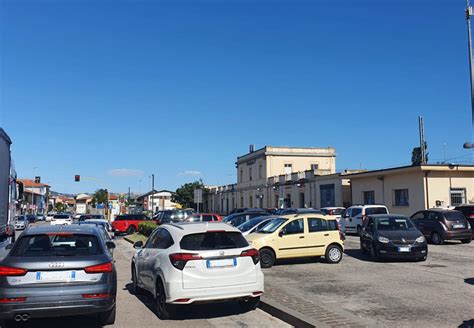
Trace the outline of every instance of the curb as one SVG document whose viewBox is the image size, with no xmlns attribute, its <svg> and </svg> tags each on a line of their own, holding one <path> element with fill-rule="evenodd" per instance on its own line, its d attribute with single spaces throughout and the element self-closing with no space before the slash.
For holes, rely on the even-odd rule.
<svg viewBox="0 0 474 328">
<path fill-rule="evenodd" d="M 313 328 L 318 327 L 325 328 L 330 327 L 323 323 L 317 321 L 307 316 L 278 303 L 268 298 L 262 297 L 259 306 L 260 309 L 269 314 L 295 327 L 300 328 Z"/>
<path fill-rule="evenodd" d="M 131 240 L 131 238 L 130 240 L 128 236 L 124 236 L 123 239 L 132 244 L 135 242 Z"/>
</svg>

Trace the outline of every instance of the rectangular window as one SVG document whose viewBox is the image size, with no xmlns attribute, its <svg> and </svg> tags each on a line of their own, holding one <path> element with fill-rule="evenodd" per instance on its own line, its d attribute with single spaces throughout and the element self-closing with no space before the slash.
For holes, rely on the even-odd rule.
<svg viewBox="0 0 474 328">
<path fill-rule="evenodd" d="M 451 188 L 450 191 L 450 197 L 451 205 L 454 206 L 455 206 L 466 203 L 466 189 L 462 188 Z"/>
<path fill-rule="evenodd" d="M 241 168 L 240 173 L 240 182 L 243 182 L 243 171 Z"/>
<path fill-rule="evenodd" d="M 262 179 L 262 165 L 260 164 L 258 168 L 258 178 L 261 179 Z"/>
<path fill-rule="evenodd" d="M 319 164 L 311 164 L 311 170 L 314 170 L 312 171 L 317 170 L 319 169 Z"/>
<path fill-rule="evenodd" d="M 252 208 L 253 206 L 253 197 L 251 196 L 249 196 L 249 207 Z"/>
<path fill-rule="evenodd" d="M 242 196 L 240 199 L 240 207 L 243 208 L 244 206 L 244 199 Z"/>
<path fill-rule="evenodd" d="M 327 225 L 327 221 L 319 218 L 308 218 L 308 224 L 309 232 L 315 232 L 326 231 L 328 230 Z"/>
<path fill-rule="evenodd" d="M 252 178 L 252 169 L 250 166 L 249 171 L 249 179 L 251 182 Z"/>
<path fill-rule="evenodd" d="M 409 194 L 408 189 L 397 189 L 399 190 L 394 190 L 394 201 L 393 205 L 396 206 L 409 206 Z"/>
<path fill-rule="evenodd" d="M 374 205 L 375 203 L 375 195 L 374 191 L 364 191 L 363 193 L 363 197 L 364 205 Z"/>
<path fill-rule="evenodd" d="M 291 174 L 292 172 L 292 164 L 286 163 L 288 164 L 284 164 L 284 173 L 287 174 Z"/>
</svg>

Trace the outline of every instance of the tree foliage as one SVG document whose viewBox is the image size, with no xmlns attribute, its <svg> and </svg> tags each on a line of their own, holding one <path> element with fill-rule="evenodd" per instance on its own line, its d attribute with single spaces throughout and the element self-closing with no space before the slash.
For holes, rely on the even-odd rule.
<svg viewBox="0 0 474 328">
<path fill-rule="evenodd" d="M 195 205 L 194 200 L 194 189 L 203 189 L 203 200 L 205 199 L 209 191 L 208 189 L 204 187 L 202 180 L 201 180 L 190 183 L 187 183 L 183 185 L 176 190 L 175 194 L 172 195 L 172 201 L 181 205 L 185 208 L 194 208 Z"/>
<path fill-rule="evenodd" d="M 412 151 L 412 160 L 411 158 L 412 165 L 421 165 L 423 161 L 422 158 L 421 147 L 414 147 Z M 428 151 L 427 153 L 428 146 L 426 142 L 425 141 L 424 145 L 426 157 L 426 162 L 428 162 Z"/>
<path fill-rule="evenodd" d="M 57 202 L 54 207 L 55 211 L 59 213 L 62 212 L 66 211 L 68 206 L 67 205 L 67 204 L 59 202 Z"/>
<path fill-rule="evenodd" d="M 98 189 L 93 195 L 92 202 L 92 206 L 96 208 L 97 204 L 104 204 L 104 205 L 108 204 L 108 190 L 106 189 Z"/>
</svg>

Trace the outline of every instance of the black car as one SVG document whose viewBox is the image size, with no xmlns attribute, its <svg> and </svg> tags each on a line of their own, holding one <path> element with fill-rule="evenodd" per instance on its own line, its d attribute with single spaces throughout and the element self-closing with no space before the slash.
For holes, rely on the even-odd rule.
<svg viewBox="0 0 474 328">
<path fill-rule="evenodd" d="M 427 259 L 428 249 L 426 239 L 409 218 L 399 215 L 380 214 L 368 216 L 365 221 L 360 238 L 360 248 L 363 253 L 368 253 L 374 261 L 380 258 L 393 258 L 422 260 L 423 261 Z"/>
<path fill-rule="evenodd" d="M 266 216 L 269 214 L 265 211 L 247 211 L 249 212 L 231 214 L 231 215 L 225 217 L 222 222 L 229 224 L 236 227 L 254 218 L 262 216 Z"/>
<path fill-rule="evenodd" d="M 103 215 L 99 214 L 83 214 L 85 215 L 81 215 L 78 220 L 80 222 L 88 220 L 105 220 L 105 217 Z"/>
<path fill-rule="evenodd" d="M 463 214 L 466 218 L 470 224 L 473 235 L 474 235 L 474 204 L 467 204 L 463 205 L 460 205 L 455 207 L 455 210 L 457 210 L 463 213 Z"/>
<path fill-rule="evenodd" d="M 431 240 L 432 243 L 438 245 L 443 244 L 445 240 L 459 240 L 463 243 L 470 243 L 472 240 L 472 231 L 469 223 L 461 212 L 455 210 L 439 209 L 430 209 L 428 210 L 420 211 L 414 214 L 411 218 L 415 224 L 427 239 Z"/>
<path fill-rule="evenodd" d="M 38 220 L 37 219 L 36 215 L 33 215 L 29 214 L 31 215 L 26 215 L 26 217 L 29 223 L 32 224 L 30 223 L 34 223 Z"/>
</svg>

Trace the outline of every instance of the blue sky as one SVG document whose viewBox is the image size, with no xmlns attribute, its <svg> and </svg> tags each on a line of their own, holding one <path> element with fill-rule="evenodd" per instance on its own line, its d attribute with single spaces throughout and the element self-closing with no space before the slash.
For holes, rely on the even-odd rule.
<svg viewBox="0 0 474 328">
<path fill-rule="evenodd" d="M 92 191 L 104 185 L 113 191 L 146 191 L 149 187 L 149 174 L 155 173 L 156 188 L 173 190 L 182 183 L 201 178 L 209 185 L 235 182 L 235 157 L 247 152 L 249 145 L 336 147 L 338 171 L 348 168 L 376 169 L 410 163 L 411 149 L 418 144 L 418 115 L 423 115 L 431 161 L 444 160 L 442 144 L 446 143 L 446 157 L 455 161 L 473 160 L 461 144 L 472 139 L 466 27 L 463 0 L 332 1 L 40 1 L 2 0 L 0 4 L 1 55 L 0 124 L 13 139 L 13 154 L 19 176 L 32 177 L 33 171 L 57 191 L 68 192 Z M 73 183 L 74 173 L 88 178 L 79 183 Z"/>
</svg>

